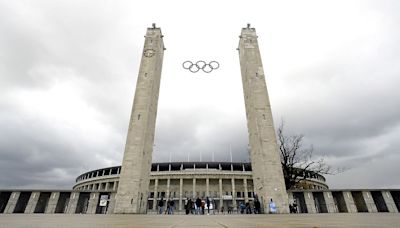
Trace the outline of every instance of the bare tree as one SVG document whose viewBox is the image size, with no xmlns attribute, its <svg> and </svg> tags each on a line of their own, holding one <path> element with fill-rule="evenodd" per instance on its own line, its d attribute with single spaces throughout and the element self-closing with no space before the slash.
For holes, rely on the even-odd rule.
<svg viewBox="0 0 400 228">
<path fill-rule="evenodd" d="M 313 155 L 313 146 L 306 148 L 303 147 L 302 142 L 305 135 L 294 135 L 286 136 L 283 131 L 284 127 L 283 121 L 277 131 L 278 144 L 280 151 L 281 160 L 283 171 L 285 181 L 286 189 L 292 189 L 302 181 L 306 179 L 308 174 L 336 174 L 331 171 L 331 167 L 327 165 L 323 158 L 319 158 L 316 160 L 314 160 Z"/>
</svg>

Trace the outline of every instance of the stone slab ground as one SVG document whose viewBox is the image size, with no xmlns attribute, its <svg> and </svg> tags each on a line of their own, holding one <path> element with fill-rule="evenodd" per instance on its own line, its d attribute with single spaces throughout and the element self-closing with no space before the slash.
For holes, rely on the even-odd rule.
<svg viewBox="0 0 400 228">
<path fill-rule="evenodd" d="M 377 227 L 381 228 L 388 227 L 400 227 L 400 214 L 396 213 L 369 213 L 359 214 L 308 214 L 286 215 L 202 215 L 195 216 L 193 215 L 186 216 L 186 215 L 90 215 L 40 214 L 4 214 L 0 215 L 0 227 L 5 227 L 9 228 L 18 227 L 22 227 L 59 228 L 66 227 L 70 228 L 75 227 L 140 227 L 223 227 L 312 227 L 327 227 L 331 228 L 344 227 Z"/>
</svg>

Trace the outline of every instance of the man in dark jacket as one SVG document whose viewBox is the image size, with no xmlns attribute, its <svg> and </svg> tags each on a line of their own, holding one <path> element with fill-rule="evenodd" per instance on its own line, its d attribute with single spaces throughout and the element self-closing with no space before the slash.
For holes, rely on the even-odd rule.
<svg viewBox="0 0 400 228">
<path fill-rule="evenodd" d="M 201 208 L 201 199 L 198 197 L 195 202 L 196 206 L 196 214 L 200 214 Z"/>
<path fill-rule="evenodd" d="M 169 214 L 173 214 L 174 212 L 174 204 L 175 204 L 173 200 L 170 200 L 169 207 Z"/>
<path fill-rule="evenodd" d="M 158 203 L 159 210 L 159 214 L 162 214 L 164 210 L 164 202 L 162 197 L 161 199 Z"/>
<path fill-rule="evenodd" d="M 259 200 L 257 199 L 255 199 L 254 203 L 255 211 L 254 209 L 255 214 L 260 214 L 261 212 L 261 205 Z"/>
<path fill-rule="evenodd" d="M 186 214 L 188 215 L 192 208 L 192 200 L 188 198 L 187 203 L 185 208 L 186 210 Z"/>
</svg>

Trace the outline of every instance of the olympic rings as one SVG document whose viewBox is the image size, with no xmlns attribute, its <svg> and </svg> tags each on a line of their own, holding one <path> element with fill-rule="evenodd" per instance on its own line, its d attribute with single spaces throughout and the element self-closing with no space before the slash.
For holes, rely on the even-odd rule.
<svg viewBox="0 0 400 228">
<path fill-rule="evenodd" d="M 208 63 L 207 63 L 204 61 L 201 60 L 194 63 L 190 61 L 186 61 L 182 63 L 183 68 L 188 70 L 193 73 L 195 73 L 199 71 L 199 70 L 203 70 L 203 72 L 208 73 L 212 72 L 214 70 L 219 68 L 220 64 L 216 61 L 211 61 Z"/>
</svg>

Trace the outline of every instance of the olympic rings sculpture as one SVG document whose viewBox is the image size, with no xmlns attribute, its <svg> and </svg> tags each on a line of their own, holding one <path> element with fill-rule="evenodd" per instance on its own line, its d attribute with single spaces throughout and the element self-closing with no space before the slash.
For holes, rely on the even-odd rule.
<svg viewBox="0 0 400 228">
<path fill-rule="evenodd" d="M 208 63 L 207 63 L 204 61 L 201 60 L 194 63 L 190 61 L 186 61 L 182 63 L 183 68 L 188 70 L 193 73 L 195 73 L 199 71 L 199 70 L 203 70 L 203 72 L 208 73 L 212 72 L 214 70 L 219 68 L 220 64 L 216 61 L 211 61 Z"/>
</svg>

